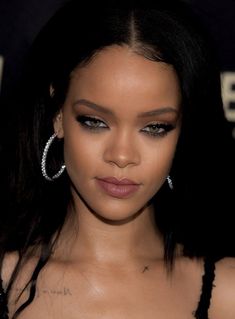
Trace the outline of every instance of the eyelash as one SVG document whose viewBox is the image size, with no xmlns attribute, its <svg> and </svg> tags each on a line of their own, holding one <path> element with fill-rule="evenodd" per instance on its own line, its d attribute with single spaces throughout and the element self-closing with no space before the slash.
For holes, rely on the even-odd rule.
<svg viewBox="0 0 235 319">
<path fill-rule="evenodd" d="M 85 116 L 81 115 L 76 118 L 79 123 L 86 129 L 93 131 L 97 131 L 108 128 L 106 124 L 102 121 L 97 118 L 88 116 Z M 156 127 L 158 130 L 158 132 L 153 132 L 141 130 L 143 132 L 151 137 L 163 137 L 169 132 L 175 128 L 172 124 L 156 123 L 152 124 L 150 124 L 145 127 L 146 128 L 151 128 Z M 100 124 L 102 123 L 106 126 L 98 126 L 96 127 L 91 124 L 87 124 L 86 122 L 90 122 L 94 124 Z M 160 133 L 159 131 L 160 129 Z"/>
</svg>

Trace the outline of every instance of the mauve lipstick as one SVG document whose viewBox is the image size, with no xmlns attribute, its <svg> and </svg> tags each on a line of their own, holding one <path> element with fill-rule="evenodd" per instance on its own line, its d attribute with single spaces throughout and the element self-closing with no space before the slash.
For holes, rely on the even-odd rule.
<svg viewBox="0 0 235 319">
<path fill-rule="evenodd" d="M 97 184 L 109 195 L 113 197 L 120 198 L 125 198 L 136 192 L 139 188 L 140 184 L 126 178 L 122 178 L 121 181 L 114 177 L 106 177 L 102 178 L 96 178 Z"/>
</svg>

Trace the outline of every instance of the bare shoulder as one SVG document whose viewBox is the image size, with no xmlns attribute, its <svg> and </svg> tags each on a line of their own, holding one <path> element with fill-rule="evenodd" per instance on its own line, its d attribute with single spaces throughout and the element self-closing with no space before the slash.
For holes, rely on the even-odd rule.
<svg viewBox="0 0 235 319">
<path fill-rule="evenodd" d="M 2 267 L 2 271 L 1 275 L 4 287 L 6 287 L 9 281 L 16 266 L 19 259 L 19 255 L 18 252 L 8 252 L 10 253 L 6 253 L 4 257 Z"/>
<path fill-rule="evenodd" d="M 214 286 L 213 290 L 210 311 L 210 317 L 214 319 L 220 318 L 227 319 L 235 319 L 235 258 L 229 258 L 231 257 L 222 259 L 216 263 L 215 276 Z"/>
<path fill-rule="evenodd" d="M 15 251 L 13 252 L 6 253 L 3 260 L 1 278 L 2 276 L 3 285 L 4 289 L 8 284 L 17 265 L 19 260 L 19 252 Z M 38 259 L 37 259 L 33 257 L 31 258 L 26 258 L 21 260 L 20 271 L 19 269 L 18 276 L 19 278 L 27 280 L 26 278 L 28 278 L 35 266 Z"/>
</svg>

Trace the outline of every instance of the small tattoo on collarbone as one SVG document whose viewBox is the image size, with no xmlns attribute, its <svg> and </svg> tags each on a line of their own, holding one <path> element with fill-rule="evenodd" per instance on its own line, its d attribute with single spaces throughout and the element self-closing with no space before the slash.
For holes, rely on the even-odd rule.
<svg viewBox="0 0 235 319">
<path fill-rule="evenodd" d="M 143 269 L 142 272 L 143 274 L 144 272 L 149 271 L 149 265 L 143 267 L 145 268 Z"/>
<path fill-rule="evenodd" d="M 64 287 L 60 289 L 42 288 L 40 290 L 36 290 L 35 296 L 38 297 L 40 297 L 42 295 L 59 296 L 72 296 L 72 293 L 69 288 L 65 287 Z M 24 290 L 25 289 L 17 288 L 16 287 L 16 291 L 20 293 L 22 293 Z M 31 288 L 27 287 L 26 289 L 29 293 L 30 289 Z"/>
</svg>

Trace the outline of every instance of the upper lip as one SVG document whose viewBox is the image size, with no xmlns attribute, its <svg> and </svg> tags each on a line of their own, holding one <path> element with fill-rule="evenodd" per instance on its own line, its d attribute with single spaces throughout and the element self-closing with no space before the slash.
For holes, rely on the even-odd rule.
<svg viewBox="0 0 235 319">
<path fill-rule="evenodd" d="M 115 177 L 106 177 L 102 178 L 97 178 L 104 181 L 110 183 L 118 185 L 139 185 L 139 183 L 137 183 L 129 179 L 125 178 L 118 179 Z"/>
</svg>

